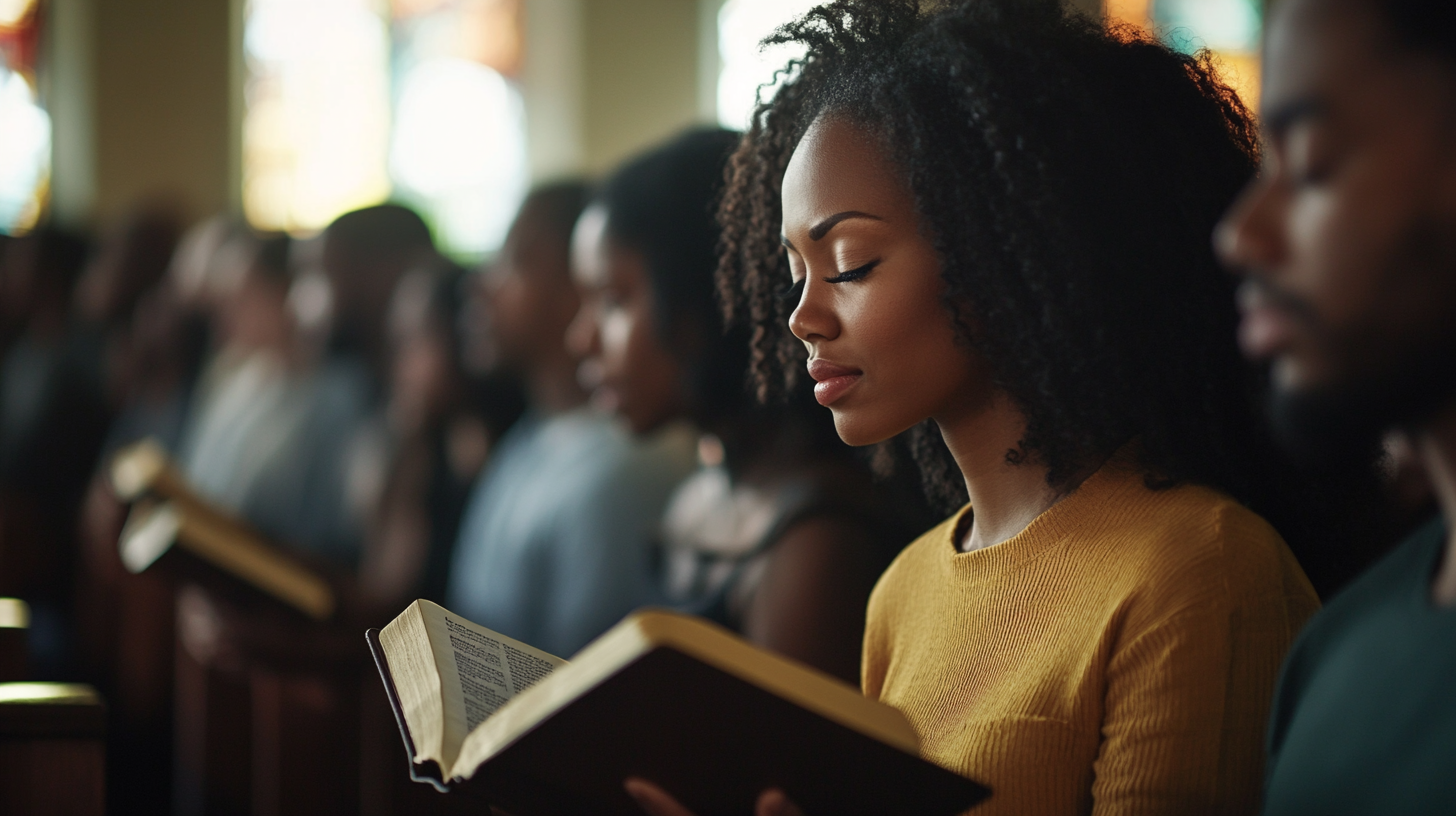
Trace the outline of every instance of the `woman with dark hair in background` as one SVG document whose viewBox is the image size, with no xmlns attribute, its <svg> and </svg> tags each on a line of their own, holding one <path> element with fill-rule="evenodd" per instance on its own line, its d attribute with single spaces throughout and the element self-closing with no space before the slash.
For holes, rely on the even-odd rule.
<svg viewBox="0 0 1456 816">
<path fill-rule="evenodd" d="M 803 398 L 760 407 L 747 390 L 748 331 L 741 323 L 725 330 L 713 283 L 719 233 L 712 214 L 738 134 L 722 130 L 691 131 L 625 164 L 605 184 L 578 223 L 574 243 L 574 273 L 586 296 L 569 336 L 594 387 L 594 399 L 618 413 L 636 434 L 646 434 L 674 420 L 689 419 L 702 434 L 700 470 L 680 487 L 664 516 L 664 585 L 671 602 L 743 633 L 751 640 L 853 682 L 857 680 L 866 600 L 874 582 L 895 551 L 913 535 L 870 479 L 867 468 L 835 437 L 829 415 Z"/>
<path fill-rule="evenodd" d="M 452 552 L 472 486 L 494 444 L 524 410 L 524 399 L 516 382 L 499 375 L 472 375 L 465 364 L 461 319 L 467 307 L 468 272 L 441 257 L 408 272 L 395 288 L 388 315 L 391 378 L 384 418 L 388 427 L 388 465 L 378 492 L 368 493 L 368 534 L 360 570 L 361 592 L 388 614 L 417 596 L 443 603 Z"/>
<path fill-rule="evenodd" d="M 1204 57 L 1181 55 L 1132 30 L 1107 29 L 1051 0 L 964 0 L 921 7 L 915 0 L 839 0 L 780 30 L 770 41 L 803 43 L 808 54 L 770 102 L 760 105 L 734 164 L 723 206 L 722 290 L 753 327 L 754 377 L 765 386 L 810 378 L 845 442 L 867 446 L 918 426 L 918 457 L 930 487 L 962 509 L 908 547 L 882 577 L 869 604 L 863 692 L 903 711 L 918 731 L 923 756 L 988 785 L 994 793 L 978 814 L 1251 813 L 1259 806 L 1264 725 L 1280 660 L 1319 601 L 1276 527 L 1299 538 L 1293 479 L 1277 457 L 1256 407 L 1257 379 L 1242 365 L 1234 341 L 1233 281 L 1218 268 L 1209 243 L 1213 225 L 1255 167 L 1257 143 L 1250 115 Z M 660 790 L 634 779 L 627 788 L 655 813 L 680 812 Z M 784 806 L 783 794 L 765 794 L 759 812 Z"/>
</svg>

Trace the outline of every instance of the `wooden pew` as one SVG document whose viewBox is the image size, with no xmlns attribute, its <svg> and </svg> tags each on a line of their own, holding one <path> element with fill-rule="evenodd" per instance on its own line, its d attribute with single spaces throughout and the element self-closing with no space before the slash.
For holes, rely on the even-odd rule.
<svg viewBox="0 0 1456 816">
<path fill-rule="evenodd" d="M 29 607 L 24 601 L 14 598 L 0 598 L 0 682 L 10 682 L 27 680 L 29 676 L 28 664 L 27 637 L 29 621 Z"/>
<path fill-rule="evenodd" d="M 173 788 L 173 812 L 179 816 L 245 816 L 253 812 L 251 792 L 252 778 L 252 720 L 250 690 L 246 673 L 221 668 L 201 661 L 188 650 L 184 641 L 175 648 L 175 748 Z"/>
<path fill-rule="evenodd" d="M 0 813 L 36 816 L 99 816 L 105 812 L 105 710 L 98 695 L 89 686 L 73 684 L 14 682 L 0 684 Z"/>
</svg>

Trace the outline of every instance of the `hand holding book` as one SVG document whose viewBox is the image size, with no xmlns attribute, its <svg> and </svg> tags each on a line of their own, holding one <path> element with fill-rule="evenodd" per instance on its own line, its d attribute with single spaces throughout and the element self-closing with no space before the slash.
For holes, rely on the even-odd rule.
<svg viewBox="0 0 1456 816">
<path fill-rule="evenodd" d="M 661 788 L 644 779 L 633 777 L 624 781 L 624 788 L 649 816 L 697 816 Z M 755 803 L 754 816 L 806 816 L 802 810 L 796 805 L 779 788 L 771 788 L 762 792 Z"/>
</svg>

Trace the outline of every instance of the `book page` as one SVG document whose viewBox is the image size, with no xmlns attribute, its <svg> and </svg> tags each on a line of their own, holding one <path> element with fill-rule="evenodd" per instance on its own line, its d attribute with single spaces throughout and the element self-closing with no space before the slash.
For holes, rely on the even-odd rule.
<svg viewBox="0 0 1456 816">
<path fill-rule="evenodd" d="M 446 613 L 444 622 L 464 703 L 466 730 L 472 730 L 512 697 L 546 676 L 565 661 L 507 638 Z"/>
<path fill-rule="evenodd" d="M 434 604 L 423 602 L 421 606 L 441 679 L 445 754 L 452 762 L 466 735 L 518 693 L 546 676 L 566 661 L 468 621 Z"/>
</svg>

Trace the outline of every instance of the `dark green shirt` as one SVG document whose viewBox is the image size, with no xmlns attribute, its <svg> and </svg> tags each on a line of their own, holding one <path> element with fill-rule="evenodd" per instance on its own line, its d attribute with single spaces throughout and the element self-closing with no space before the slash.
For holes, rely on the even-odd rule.
<svg viewBox="0 0 1456 816">
<path fill-rule="evenodd" d="M 1456 814 L 1456 608 L 1432 607 L 1429 587 L 1443 550 L 1446 527 L 1438 520 L 1420 530 L 1346 589 L 1310 622 L 1288 656 L 1271 715 L 1265 816 L 1357 814 Z"/>
</svg>

